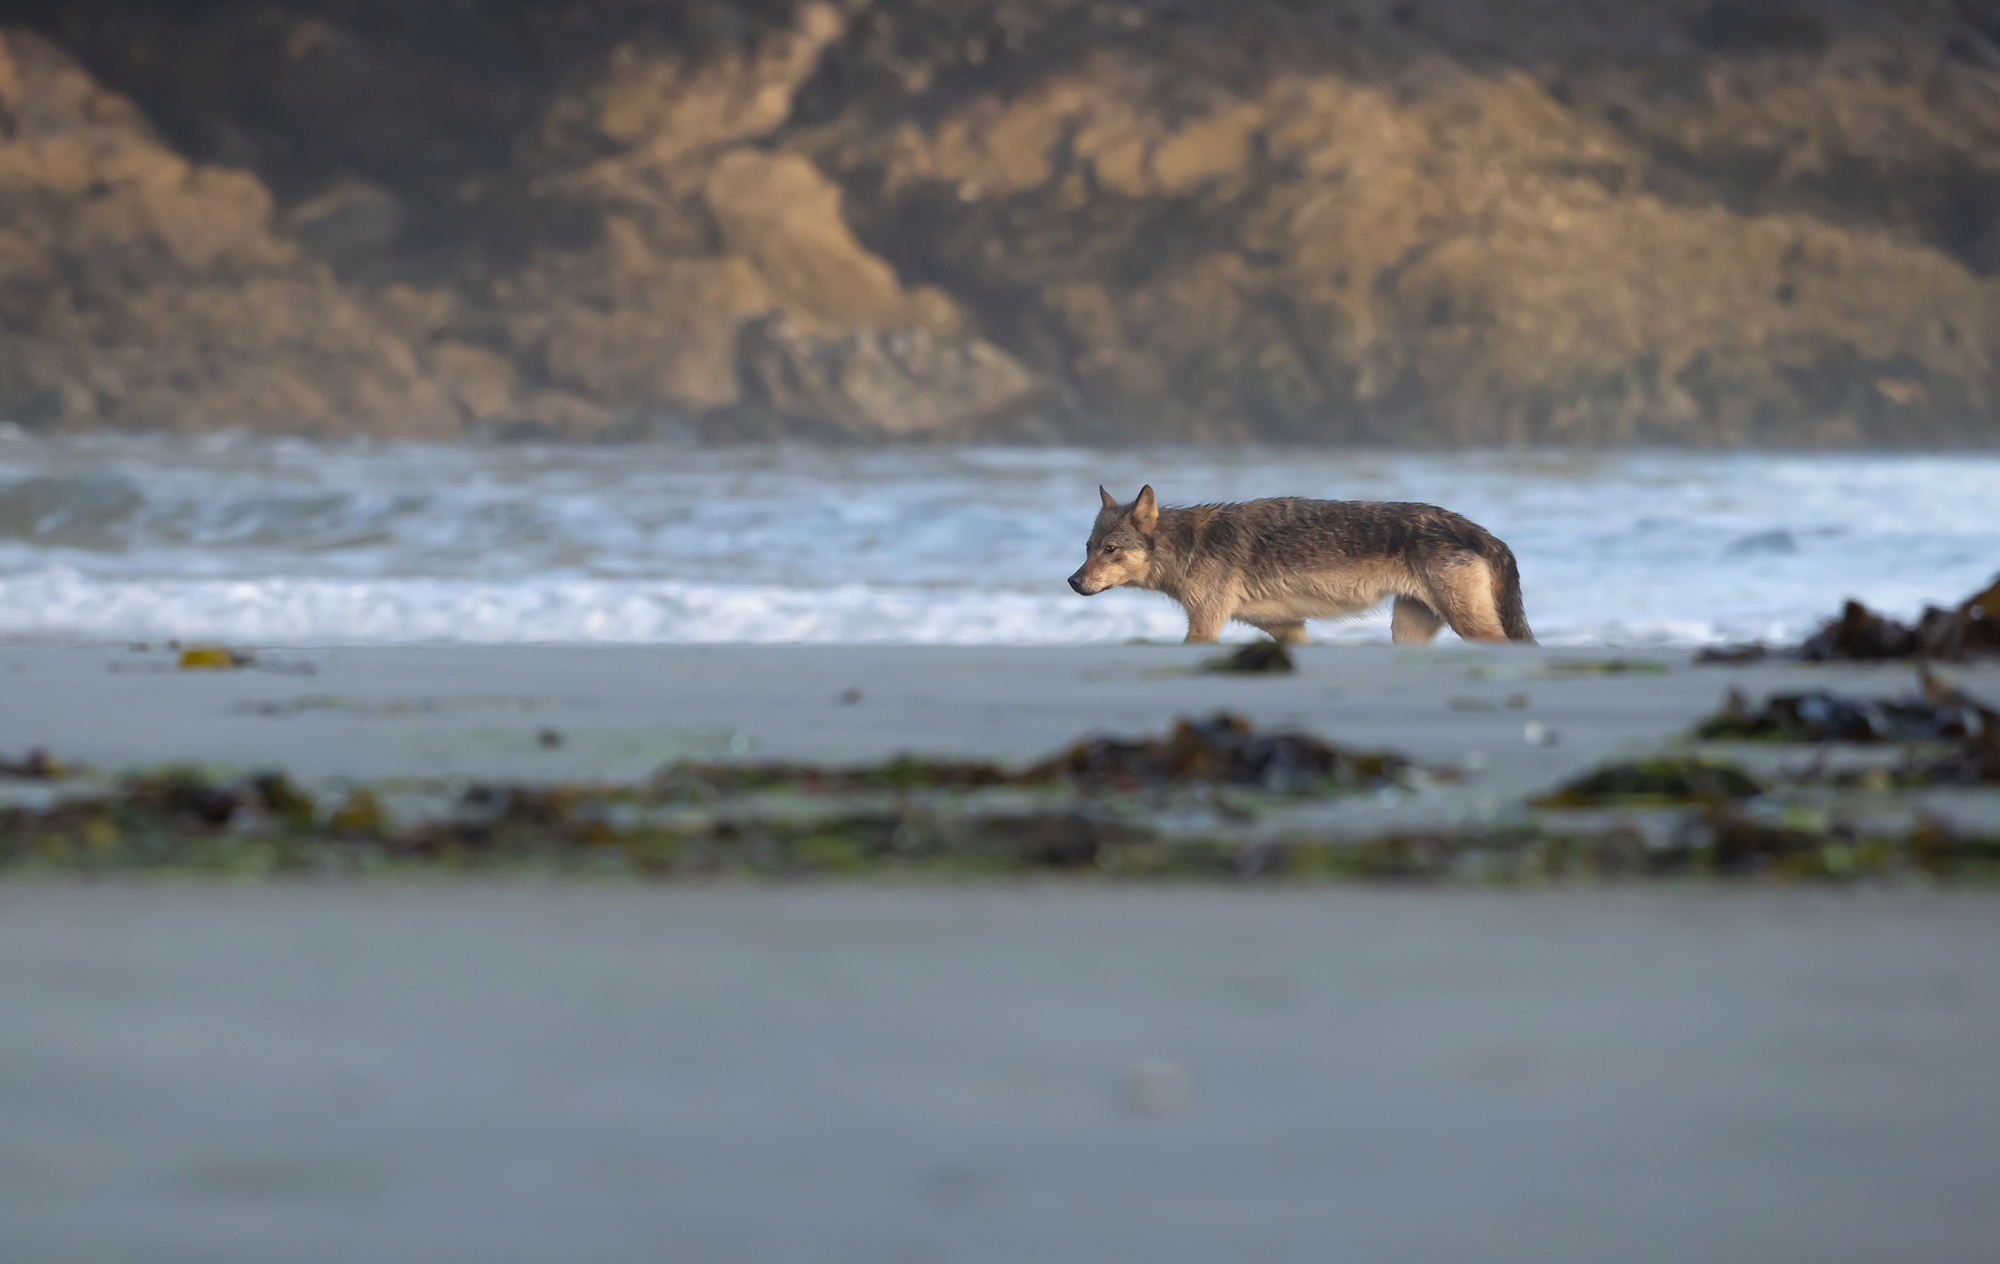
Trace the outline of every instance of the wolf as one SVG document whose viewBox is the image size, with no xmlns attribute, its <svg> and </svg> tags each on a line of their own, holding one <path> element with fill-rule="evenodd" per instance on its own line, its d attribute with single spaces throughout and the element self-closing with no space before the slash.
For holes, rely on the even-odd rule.
<svg viewBox="0 0 2000 1264">
<path fill-rule="evenodd" d="M 1121 585 L 1162 593 L 1178 601 L 1187 613 L 1187 642 L 1213 642 L 1230 619 L 1259 628 L 1281 643 L 1304 643 L 1306 620 L 1343 617 L 1365 612 L 1393 595 L 1392 640 L 1399 644 L 1430 642 L 1446 624 L 1467 641 L 1534 642 L 1524 611 L 1516 558 L 1505 543 L 1462 516 L 1429 504 L 1352 502 L 1289 498 L 1162 508 L 1148 484 L 1130 504 L 1122 504 L 1100 486 L 1101 507 L 1086 546 L 1086 562 L 1067 580 L 1074 591 L 1087 597 Z"/>
</svg>

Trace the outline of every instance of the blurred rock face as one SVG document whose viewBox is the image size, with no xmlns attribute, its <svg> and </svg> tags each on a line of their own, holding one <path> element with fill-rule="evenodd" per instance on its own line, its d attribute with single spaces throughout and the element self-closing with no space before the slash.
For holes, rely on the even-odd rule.
<svg viewBox="0 0 2000 1264">
<path fill-rule="evenodd" d="M 1739 0 L 1611 6 L 1576 0 L 1356 0 L 1318 4 L 963 0 L 639 5 L 608 0 L 413 6 L 362 0 L 188 6 L 74 0 L 53 14 L 0 2 L 12 28 L 0 52 L 0 414 L 30 427 L 218 426 L 445 435 L 469 430 L 617 437 L 694 424 L 712 438 L 1313 440 L 1406 443 L 1658 442 L 1831 444 L 1992 442 L 2000 371 L 2000 8 L 1982 3 Z"/>
<path fill-rule="evenodd" d="M 194 425 L 283 426 L 338 431 L 366 427 L 399 434 L 455 433 L 457 414 L 424 374 L 410 346 L 370 321 L 359 298 L 337 285 L 328 269 L 273 232 L 271 195 L 249 172 L 193 164 L 159 144 L 130 103 L 103 91 L 52 45 L 17 32 L 0 45 L 0 370 L 0 414 L 37 429 L 108 424 L 169 428 Z"/>
</svg>

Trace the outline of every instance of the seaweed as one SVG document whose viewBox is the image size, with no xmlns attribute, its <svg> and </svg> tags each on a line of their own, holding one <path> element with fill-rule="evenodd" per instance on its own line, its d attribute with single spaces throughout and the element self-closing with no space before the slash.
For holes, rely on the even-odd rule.
<svg viewBox="0 0 2000 1264">
<path fill-rule="evenodd" d="M 1893 618 L 1876 613 L 1857 601 L 1848 600 L 1838 618 L 1829 621 L 1800 645 L 1797 657 L 1807 662 L 1850 661 L 1872 661 L 1916 657 L 1924 650 L 1923 641 L 1917 630 Z"/>
<path fill-rule="evenodd" d="M 1919 673 L 1922 689 L 1919 697 L 1896 700 L 1854 698 L 1823 691 L 1773 695 L 1755 710 L 1739 691 L 1731 690 L 1721 711 L 1695 729 L 1700 738 L 1797 743 L 1901 744 L 1925 748 L 1910 752 L 1898 768 L 1850 770 L 1824 777 L 1831 785 L 1869 789 L 1911 789 L 1945 785 L 1973 786 L 2000 785 L 2000 711 L 1924 670 Z"/>
<path fill-rule="evenodd" d="M 956 761 L 900 756 L 876 765 L 842 768 L 780 762 L 748 763 L 682 762 L 670 766 L 652 778 L 651 793 L 664 800 L 678 802 L 710 802 L 737 796 L 784 791 L 818 795 L 921 790 L 971 790 L 1022 784 L 1021 775 L 988 761 Z"/>
<path fill-rule="evenodd" d="M 1410 761 L 1391 752 L 1354 752 L 1302 733 L 1257 733 L 1247 719 L 1225 711 L 1203 720 L 1180 719 L 1165 738 L 1094 737 L 1077 743 L 1055 757 L 1016 771 L 987 761 L 952 761 L 903 756 L 877 765 L 842 769 L 784 763 L 681 763 L 664 770 L 651 784 L 654 793 L 668 800 L 706 802 L 735 795 L 786 790 L 814 794 L 925 790 L 974 790 L 1005 786 L 1066 788 L 1087 795 L 1233 786 L 1293 795 L 1374 789 L 1398 783 L 1411 769 Z"/>
<path fill-rule="evenodd" d="M 2000 574 L 1996 576 L 1986 589 L 1971 596 L 1952 612 L 1928 608 L 1919 624 L 1919 630 L 1929 657 L 1955 660 L 1984 655 L 2000 655 Z"/>
<path fill-rule="evenodd" d="M 1616 806 L 1636 807 L 1723 803 L 1752 798 L 1765 793 L 1765 786 L 1735 765 L 1690 758 L 1663 758 L 1606 765 L 1563 785 L 1532 802 L 1532 806 L 1559 809 L 1577 809 Z"/>
<path fill-rule="evenodd" d="M 1799 658 L 1809 662 L 1919 658 L 1955 661 L 2000 653 L 2000 574 L 1983 591 L 1973 594 L 1954 608 L 1926 607 L 1914 627 L 1877 614 L 1854 600 L 1847 603 L 1840 618 L 1829 622 L 1799 647 Z"/>
<path fill-rule="evenodd" d="M 1684 758 L 1612 764 L 1562 786 L 1538 807 L 1661 809 L 1645 828 L 1624 817 L 1608 825 L 1529 820 L 1338 837 L 1314 826 L 1279 835 L 1224 805 L 1220 790 L 1311 795 L 1398 785 L 1411 766 L 1396 754 L 1352 752 L 1299 733 L 1261 733 L 1226 712 L 1152 738 L 1093 737 L 1030 767 L 906 758 L 849 770 L 782 764 L 677 764 L 647 786 L 472 784 L 435 801 L 442 810 L 405 822 L 369 786 L 342 787 L 319 798 L 278 772 L 232 779 L 183 768 L 127 777 L 107 789 L 0 808 L 0 873 L 161 871 L 245 875 L 354 875 L 407 871 L 616 874 L 667 879 L 1067 874 L 1119 879 L 1528 883 L 1687 877 L 1849 881 L 1917 872 L 1955 880 L 2000 879 L 2000 838 L 1960 834 L 1932 819 L 1896 835 L 1875 835 L 1795 810 L 1776 815 L 1759 782 L 1734 766 Z M 1946 754 L 1969 763 L 1962 774 L 1925 764 L 1924 777 L 2000 773 L 2000 727 L 1989 727 Z M 1186 791 L 1211 812 L 1171 828 L 1152 812 L 1162 795 Z"/>
<path fill-rule="evenodd" d="M 1256 788 L 1291 795 L 1377 789 L 1398 783 L 1412 768 L 1409 760 L 1390 752 L 1353 752 L 1307 735 L 1294 733 L 1258 734 L 1244 718 L 1222 711 L 1204 721 L 1180 720 L 1166 739 L 1097 738 L 1076 744 L 1060 756 L 1029 769 L 1023 776 L 1031 783 L 1066 782 L 1089 794 L 1202 784 Z"/>
<path fill-rule="evenodd" d="M 32 748 L 17 762 L 0 755 L 0 777 L 28 780 L 58 780 L 68 776 L 71 770 L 61 762 L 53 758 L 45 748 Z"/>
<path fill-rule="evenodd" d="M 1994 724 L 1991 713 L 1966 696 L 1954 693 L 1935 701 L 1920 698 L 1889 700 L 1851 697 L 1823 690 L 1771 695 L 1755 710 L 1740 691 L 1730 690 L 1721 710 L 1696 728 L 1700 738 L 1797 743 L 1843 742 L 1856 743 L 1904 743 L 1969 737 Z"/>
<path fill-rule="evenodd" d="M 1121 879 L 1508 884 L 1665 878 L 1853 881 L 1918 873 L 1944 879 L 1990 881 L 2000 877 L 2000 837 L 1960 834 L 1932 819 L 1900 835 L 1872 836 L 1844 826 L 1771 821 L 1719 796 L 1682 810 L 1664 837 L 1624 824 L 1580 830 L 1525 824 L 1393 831 L 1357 839 L 1308 834 L 1279 838 L 1174 835 L 1086 801 L 1001 810 L 911 796 L 885 806 L 847 806 L 814 818 L 694 815 L 669 820 L 625 816 L 631 798 L 601 787 L 472 786 L 449 818 L 398 829 L 372 796 L 354 793 L 325 815 L 296 787 L 276 776 L 220 784 L 177 773 L 133 780 L 117 795 L 0 811 L 0 871 L 124 872 L 154 870 L 247 876 L 350 875 L 407 871 L 617 874 L 660 879 L 1069 874 Z M 1743 788 L 1725 775 L 1722 791 Z"/>
<path fill-rule="evenodd" d="M 1289 650 L 1284 644 L 1276 641 L 1259 641 L 1243 645 L 1233 651 L 1203 659 L 1199 671 L 1215 674 L 1281 674 L 1294 672 L 1295 665 Z"/>
<path fill-rule="evenodd" d="M 1875 662 L 1916 658 L 1943 661 L 1955 661 L 2000 654 L 2000 574 L 1988 586 L 1951 609 L 1927 606 L 1914 626 L 1874 611 L 1857 601 L 1849 600 L 1838 617 L 1828 621 L 1797 646 L 1775 648 L 1756 643 L 1704 649 L 1696 654 L 1696 663 L 1736 665 L 1775 659 L 1810 662 L 1866 661 Z"/>
<path fill-rule="evenodd" d="M 2000 785 L 2000 728 L 1990 724 L 1983 731 L 1958 742 L 1949 743 L 1935 753 L 1911 756 L 1895 769 L 1851 770 L 1832 775 L 1829 779 L 1835 785 L 1868 789 L 1919 789 L 1947 786 L 1971 787 Z"/>
</svg>

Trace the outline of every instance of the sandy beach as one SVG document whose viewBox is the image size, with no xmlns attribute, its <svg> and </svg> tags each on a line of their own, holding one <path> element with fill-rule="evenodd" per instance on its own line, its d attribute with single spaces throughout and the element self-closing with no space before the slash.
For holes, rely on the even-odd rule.
<svg viewBox="0 0 2000 1264">
<path fill-rule="evenodd" d="M 1212 1264 L 1216 1261 L 1546 1264 L 1825 1261 L 1967 1264 L 1999 1241 L 2000 1098 L 1991 1091 L 1992 1051 L 2000 1037 L 2000 906 L 1987 894 L 1663 891 L 1589 894 L 1101 887 L 635 889 L 576 884 L 176 885 L 0 885 L 0 1237 L 10 1258 L 128 1264 L 542 1264 L 557 1260 Z"/>
<path fill-rule="evenodd" d="M 1860 695 L 1900 696 L 1915 687 L 1909 666 L 1694 666 L 1688 650 L 1569 650 L 1441 644 L 1424 648 L 1309 646 L 1298 652 L 1296 673 L 1263 677 L 1201 675 L 1195 670 L 1213 648 L 1164 645 L 1050 647 L 870 646 L 430 646 L 260 650 L 248 670 L 181 671 L 167 645 L 0 645 L 0 673 L 9 703 L 0 713 L 0 752 L 42 746 L 65 760 L 110 770 L 175 763 L 282 769 L 306 780 L 469 777 L 534 781 L 639 781 L 675 759 L 781 759 L 839 765 L 875 762 L 903 752 L 1028 762 L 1091 733 L 1158 734 L 1176 718 L 1230 709 L 1265 727 L 1295 727 L 1351 747 L 1395 749 L 1423 763 L 1465 769 L 1467 780 L 1448 802 L 1510 802 L 1613 756 L 1658 749 L 1715 709 L 1726 693 L 1831 688 Z M 1973 692 L 2000 696 L 2000 666 L 1953 672 Z M 1529 723 L 1542 725 L 1544 746 L 1524 740 Z"/>
<path fill-rule="evenodd" d="M 0 885 L 0 1244 L 29 1258 L 110 1262 L 691 1260 L 744 1261 L 1520 1261 L 1974 1260 L 2000 1235 L 1989 1177 L 2000 1165 L 1988 1055 L 2000 1033 L 1995 896 L 1902 883 L 1513 890 L 1184 885 L 1064 879 L 959 883 L 666 883 L 438 878 L 250 885 L 25 876 Z M 185 671 L 165 644 L 0 647 L 0 752 L 39 746 L 103 773 L 171 764 L 283 769 L 315 790 L 468 781 L 638 783 L 674 759 L 873 763 L 900 752 L 1032 761 L 1094 730 L 1142 734 L 1219 709 L 1463 774 L 1404 793 L 1331 799 L 1317 828 L 1356 838 L 1411 825 L 1509 820 L 1529 797 L 1605 760 L 1677 749 L 1728 690 L 1908 694 L 1908 667 L 1695 667 L 1686 651 L 1583 652 L 1519 647 L 1305 647 L 1290 676 L 1197 675 L 1206 647 L 260 647 L 246 669 Z M 1967 689 L 2000 694 L 2000 669 L 1954 671 Z"/>
<path fill-rule="evenodd" d="M 2000 222 L 2000 4 L 1449 0 L 1195 5 L 1178 0 L 199 0 L 0 5 L 0 1264 L 1991 1264 L 2000 1258 Z"/>
</svg>

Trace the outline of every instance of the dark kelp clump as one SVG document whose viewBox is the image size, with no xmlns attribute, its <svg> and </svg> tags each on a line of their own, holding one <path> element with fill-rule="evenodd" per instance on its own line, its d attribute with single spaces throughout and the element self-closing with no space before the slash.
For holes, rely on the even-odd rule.
<svg viewBox="0 0 2000 1264">
<path fill-rule="evenodd" d="M 20 760 L 12 760 L 0 755 L 0 777 L 40 781 L 61 779 L 69 775 L 69 769 L 59 761 L 53 758 L 47 750 L 39 747 L 30 749 Z"/>
<path fill-rule="evenodd" d="M 1244 645 L 1232 651 L 1204 659 L 1199 668 L 1202 672 L 1214 674 L 1281 674 L 1294 672 L 1295 665 L 1289 649 L 1278 641 L 1260 641 Z"/>
<path fill-rule="evenodd" d="M 1764 793 L 1765 788 L 1754 778 L 1733 765 L 1690 758 L 1666 758 L 1611 764 L 1595 770 L 1532 802 L 1535 807 L 1558 809 L 1582 809 L 1606 807 L 1649 807 L 1726 803 L 1751 798 Z"/>
<path fill-rule="evenodd" d="M 845 794 L 929 790 L 972 790 L 1022 784 L 1021 775 L 992 762 L 940 760 L 901 755 L 878 765 L 838 768 L 780 762 L 752 763 L 678 763 L 663 770 L 652 781 L 652 792 L 668 801 L 707 802 L 749 794 L 789 791 L 810 794 Z"/>
<path fill-rule="evenodd" d="M 1068 782 L 1084 792 L 1133 791 L 1200 784 L 1254 788 L 1286 794 L 1377 789 L 1396 784 L 1410 769 L 1409 760 L 1388 752 L 1355 752 L 1297 733 L 1260 734 L 1242 717 L 1220 712 L 1206 721 L 1180 721 L 1165 739 L 1098 738 L 1079 743 L 1060 756 L 1029 769 L 1023 776 L 1030 783 Z"/>
<path fill-rule="evenodd" d="M 2000 654 L 2000 574 L 1990 585 L 1952 609 L 1927 606 L 1914 627 L 1871 610 L 1857 601 L 1847 601 L 1840 616 L 1829 621 L 1797 647 L 1773 649 L 1758 643 L 1706 649 L 1697 654 L 1696 662 L 1711 664 L 1743 664 L 1775 658 L 1809 662 L 1865 661 L 1871 662 L 1918 658 L 1952 662 Z"/>
<path fill-rule="evenodd" d="M 1835 785 L 1871 787 L 1878 778 L 1886 781 L 1882 788 L 1899 789 L 1918 789 L 1949 786 L 1970 787 L 2000 786 L 2000 725 L 1988 719 L 1982 730 L 1945 743 L 1937 751 L 1911 755 L 1899 766 L 1890 770 L 1852 770 L 1839 773 L 1829 778 Z"/>
<path fill-rule="evenodd" d="M 1706 739 L 1808 743 L 1833 742 L 1862 743 L 1901 743 L 1955 739 L 1976 735 L 1991 725 L 1990 712 L 1970 698 L 1954 692 L 1935 701 L 1918 698 L 1895 700 L 1857 698 L 1823 690 L 1771 695 L 1756 709 L 1740 691 L 1731 690 L 1720 711 L 1697 727 L 1696 736 Z"/>
<path fill-rule="evenodd" d="M 1050 759 L 1017 771 L 986 761 L 947 761 L 904 756 L 877 765 L 843 769 L 784 763 L 747 764 L 685 763 L 668 768 L 653 782 L 655 792 L 671 800 L 701 802 L 752 793 L 792 791 L 814 794 L 933 790 L 973 790 L 997 787 L 1067 788 L 1086 795 L 1172 791 L 1205 786 L 1251 788 L 1292 795 L 1374 789 L 1397 783 L 1411 768 L 1409 760 L 1390 752 L 1354 752 L 1301 733 L 1259 733 L 1242 717 L 1222 711 L 1205 720 L 1180 720 L 1165 738 L 1093 737 Z"/>
<path fill-rule="evenodd" d="M 1825 624 L 1800 645 L 1797 657 L 1808 662 L 1849 661 L 1873 661 L 1916 657 L 1923 652 L 1924 642 L 1917 629 L 1905 625 L 1894 618 L 1876 613 L 1859 602 L 1851 600 L 1845 603 L 1841 616 Z"/>
<path fill-rule="evenodd" d="M 1984 591 L 1974 594 L 1951 612 L 1928 608 L 1919 624 L 1920 637 L 1925 643 L 1927 656 L 1942 659 L 1961 659 L 1975 656 L 2000 655 L 2000 574 L 1996 576 Z"/>
<path fill-rule="evenodd" d="M 1708 739 L 1806 743 L 1900 744 L 1916 747 L 1896 769 L 1848 770 L 1826 778 L 1834 785 L 1880 785 L 1881 789 L 2000 785 L 2000 710 L 1924 672 L 1921 696 L 1896 700 L 1853 698 L 1825 691 L 1772 695 L 1757 709 L 1733 689 L 1720 712 L 1697 727 L 1696 736 Z"/>
</svg>

